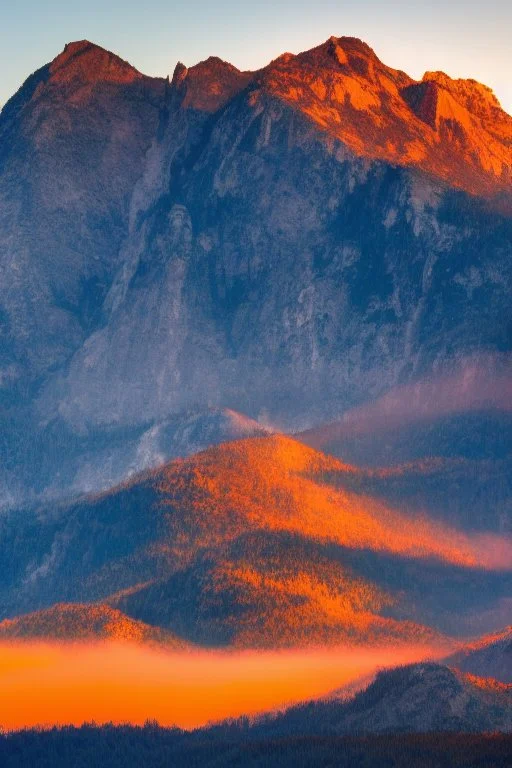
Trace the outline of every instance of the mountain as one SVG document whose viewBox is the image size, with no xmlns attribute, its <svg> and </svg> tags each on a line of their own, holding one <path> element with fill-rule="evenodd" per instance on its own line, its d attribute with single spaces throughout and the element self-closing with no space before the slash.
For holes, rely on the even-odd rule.
<svg viewBox="0 0 512 768">
<path fill-rule="evenodd" d="M 80 460 L 64 489 L 57 475 L 67 460 L 67 445 L 96 440 L 103 445 L 118 435 L 145 432 L 189 409 L 229 408 L 281 430 L 305 429 L 375 400 L 394 388 L 462 372 L 476 359 L 491 377 L 509 379 L 512 213 L 510 182 L 512 121 L 488 89 L 471 80 L 453 80 L 441 73 L 428 73 L 420 83 L 382 63 L 368 46 L 354 38 L 334 38 L 300 55 L 285 54 L 256 73 L 243 72 L 214 57 L 189 69 L 178 64 L 172 80 L 146 77 L 114 55 L 86 41 L 73 43 L 29 79 L 3 109 L 0 118 L 0 364 L 2 453 L 8 457 L 0 478 L 3 505 L 27 501 L 18 479 L 43 460 L 48 467 L 33 492 L 76 493 Z M 91 486 L 102 489 L 104 477 L 92 473 Z"/>
<path fill-rule="evenodd" d="M 267 736 L 314 735 L 325 734 L 348 735 L 376 733 L 431 732 L 510 732 L 512 728 L 512 686 L 489 679 L 465 675 L 442 665 L 431 663 L 422 663 L 380 672 L 374 682 L 347 703 L 334 700 L 307 704 L 292 709 L 262 727 L 263 732 L 267 728 Z"/>
<path fill-rule="evenodd" d="M 320 425 L 304 432 L 295 433 L 293 437 L 312 447 L 357 464 L 365 464 L 370 467 L 393 466 L 410 461 L 417 461 L 427 458 L 454 459 L 483 462 L 508 460 L 512 451 L 512 417 L 509 413 L 495 409 L 475 411 L 461 409 L 447 414 L 433 414 L 423 418 L 409 418 L 394 423 L 391 419 L 379 426 L 374 418 L 370 418 L 365 413 L 360 422 L 357 413 L 349 411 L 343 420 Z M 372 410 L 378 404 L 372 402 Z M 351 416 L 355 424 L 350 424 Z"/>
<path fill-rule="evenodd" d="M 82 604 L 58 604 L 47 609 L 0 622 L 0 640 L 24 639 L 81 641 L 86 640 L 113 640 L 126 642 L 163 645 L 167 648 L 184 649 L 187 645 L 170 633 L 129 618 L 120 611 L 103 604 L 90 605 Z"/>
<path fill-rule="evenodd" d="M 466 645 L 448 659 L 448 663 L 470 674 L 494 678 L 505 683 L 512 683 L 512 627 L 508 627 L 504 630 L 487 636 Z"/>
<path fill-rule="evenodd" d="M 29 394 L 38 377 L 51 368 L 63 363 L 92 330 L 111 281 L 119 265 L 119 251 L 130 213 L 130 201 L 134 186 L 144 170 L 146 154 L 158 129 L 165 90 L 165 81 L 145 77 L 117 57 L 83 40 L 66 46 L 62 54 L 31 76 L 0 113 L 0 173 L 2 278 L 12 289 L 2 294 L 3 343 L 2 348 L 2 380 L 5 390 Z"/>
<path fill-rule="evenodd" d="M 433 456 L 474 459 L 509 458 L 512 452 L 512 380 L 510 362 L 504 358 L 500 372 L 493 369 L 492 359 L 476 358 L 466 362 L 460 370 L 446 374 L 437 374 L 389 389 L 382 397 L 349 410 L 340 419 L 318 425 L 297 435 L 305 443 L 333 454 L 352 456 L 355 462 L 365 461 L 373 465 L 384 460 L 393 463 Z"/>
<path fill-rule="evenodd" d="M 404 510 L 425 510 L 428 514 L 468 530 L 486 529 L 509 533 L 511 524 L 512 476 L 512 379 L 507 368 L 499 374 L 487 368 L 483 360 L 474 360 L 457 373 L 433 376 L 393 388 L 380 398 L 347 411 L 341 419 L 319 425 L 294 435 L 297 440 L 347 461 L 368 467 L 356 481 L 370 493 Z"/>
<path fill-rule="evenodd" d="M 77 433 L 60 423 L 52 423 L 38 433 L 38 439 L 27 445 L 26 433 L 19 434 L 16 448 L 11 452 L 6 452 L 3 468 L 11 490 L 10 497 L 4 501 L 5 505 L 12 505 L 12 498 L 22 497 L 25 504 L 35 500 L 75 496 L 85 493 L 106 490 L 144 470 L 156 467 L 173 458 L 185 456 L 222 442 L 271 433 L 269 428 L 241 414 L 226 408 L 197 408 L 178 413 L 158 422 L 149 422 L 130 428 L 116 427 L 92 430 L 86 433 Z"/>
<path fill-rule="evenodd" d="M 294 436 L 306 444 L 319 448 L 343 460 L 364 465 L 353 479 L 356 487 L 406 512 L 424 510 L 431 516 L 466 530 L 491 530 L 505 534 L 510 534 L 512 517 L 512 421 L 509 414 L 496 411 L 459 413 L 409 421 L 377 427 L 378 418 L 372 419 L 362 428 L 367 415 L 350 424 L 350 413 L 344 421 L 324 425 Z"/>
<path fill-rule="evenodd" d="M 501 625 L 512 583 L 509 539 L 488 533 L 467 533 L 421 515 L 407 515 L 352 487 L 357 469 L 278 434 L 225 443 L 134 478 L 110 491 L 69 502 L 13 511 L 0 516 L 1 618 L 9 619 L 59 603 L 102 603 L 136 620 L 202 646 L 272 647 L 311 646 L 322 644 L 425 644 L 437 646 L 449 643 L 445 635 L 467 636 L 481 622 L 487 632 Z"/>
<path fill-rule="evenodd" d="M 357 487 L 364 489 L 373 496 L 403 512 L 425 512 L 432 517 L 468 531 L 492 531 L 506 535 L 511 533 L 511 509 L 512 489 L 511 478 L 512 460 L 468 460 L 457 458 L 428 457 L 423 459 L 396 465 L 362 471 L 354 480 Z"/>
<path fill-rule="evenodd" d="M 340 140 L 357 155 L 385 161 L 392 165 L 413 166 L 471 192 L 495 192 L 500 189 L 509 191 L 511 159 L 510 136 L 512 128 L 512 118 L 501 110 L 499 102 L 488 88 L 472 80 L 453 80 L 442 72 L 427 72 L 421 82 L 414 81 L 403 72 L 384 66 L 369 46 L 357 39 L 333 37 L 319 47 L 295 57 L 287 54 L 279 58 L 265 72 L 270 90 L 286 102 L 295 105 L 318 125 Z"/>
</svg>

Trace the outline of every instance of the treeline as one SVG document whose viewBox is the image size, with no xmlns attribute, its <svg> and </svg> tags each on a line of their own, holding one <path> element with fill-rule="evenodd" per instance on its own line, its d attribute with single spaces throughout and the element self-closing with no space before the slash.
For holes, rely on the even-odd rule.
<svg viewBox="0 0 512 768">
<path fill-rule="evenodd" d="M 119 768 L 212 768 L 221 766 L 225 768 L 314 768 L 333 766 L 340 768 L 491 768 L 509 768 L 512 751 L 512 735 L 438 734 L 397 734 L 363 737 L 314 736 L 265 739 L 260 733 L 256 739 L 245 722 L 186 733 L 176 729 L 163 729 L 152 723 L 142 727 L 108 725 L 100 727 L 92 725 L 46 730 L 34 729 L 0 735 L 0 765 L 4 768 Z"/>
</svg>

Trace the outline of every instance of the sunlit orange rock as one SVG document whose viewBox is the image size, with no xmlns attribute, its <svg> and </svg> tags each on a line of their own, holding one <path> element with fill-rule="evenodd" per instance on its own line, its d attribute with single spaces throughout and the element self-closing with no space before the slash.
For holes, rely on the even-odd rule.
<svg viewBox="0 0 512 768">
<path fill-rule="evenodd" d="M 403 72 L 388 67 L 380 61 L 371 48 L 360 40 L 342 37 L 330 39 L 318 47 L 297 56 L 284 56 L 275 60 L 255 78 L 255 87 L 273 94 L 309 117 L 317 126 L 339 139 L 358 155 L 399 165 L 416 167 L 470 193 L 487 195 L 510 190 L 512 161 L 512 118 L 504 112 L 491 90 L 473 80 L 454 80 L 442 72 L 427 72 L 421 82 L 415 81 Z"/>
</svg>

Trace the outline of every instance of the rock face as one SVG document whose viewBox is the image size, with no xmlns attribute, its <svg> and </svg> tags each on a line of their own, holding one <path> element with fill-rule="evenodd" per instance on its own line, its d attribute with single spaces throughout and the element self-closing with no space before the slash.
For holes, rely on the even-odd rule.
<svg viewBox="0 0 512 768">
<path fill-rule="evenodd" d="M 486 88 L 472 81 L 454 81 L 441 73 L 427 74 L 421 83 L 385 66 L 365 44 L 351 38 L 335 38 L 298 57 L 286 54 L 256 73 L 243 73 L 215 57 L 188 69 L 179 65 L 171 82 L 145 77 L 117 57 L 87 42 L 71 43 L 54 62 L 35 73 L 5 107 L 0 116 L 0 383 L 2 390 L 2 440 L 7 462 L 2 479 L 4 503 L 17 501 L 21 492 L 15 485 L 29 443 L 55 460 L 43 487 L 54 485 L 69 440 L 63 436 L 148 428 L 187 408 L 233 408 L 279 428 L 305 428 L 386 393 L 391 387 L 462 365 L 476 354 L 486 356 L 491 370 L 501 367 L 512 346 L 509 305 L 512 282 L 510 181 L 512 121 Z"/>
<path fill-rule="evenodd" d="M 94 328 L 110 283 L 120 265 L 119 252 L 126 229 L 134 186 L 144 171 L 146 154 L 156 133 L 164 104 L 165 82 L 146 78 L 120 59 L 85 41 L 71 44 L 49 65 L 35 73 L 3 109 L 0 120 L 0 225 L 2 332 L 1 378 L 4 391 L 28 395 L 39 377 L 65 362 Z"/>
</svg>

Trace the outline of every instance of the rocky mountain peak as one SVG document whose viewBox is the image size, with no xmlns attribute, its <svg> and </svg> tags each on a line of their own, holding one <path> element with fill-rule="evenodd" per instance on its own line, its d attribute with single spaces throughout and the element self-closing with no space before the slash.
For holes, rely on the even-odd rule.
<svg viewBox="0 0 512 768">
<path fill-rule="evenodd" d="M 429 71 L 424 74 L 422 82 L 434 82 L 438 85 L 456 94 L 461 98 L 473 96 L 478 98 L 496 107 L 501 106 L 491 88 L 471 78 L 463 78 L 455 79 L 441 71 Z"/>
<path fill-rule="evenodd" d="M 72 43 L 51 63 L 34 74 L 5 108 L 0 121 L 1 315 L 3 339 L 0 380 L 14 403 L 30 401 L 30 419 L 20 407 L 19 423 L 11 431 L 14 457 L 6 487 L 18 490 L 18 469 L 30 427 L 58 420 L 59 446 L 69 445 L 68 431 L 110 424 L 144 431 L 188 408 L 231 407 L 288 429 L 305 429 L 317 421 L 330 420 L 430 371 L 430 366 L 481 352 L 510 351 L 509 295 L 510 291 L 509 224 L 496 216 L 494 204 L 459 196 L 458 191 L 497 198 L 505 211 L 510 193 L 512 119 L 495 107 L 489 91 L 471 81 L 454 81 L 439 72 L 418 82 L 384 64 L 359 39 L 335 37 L 308 52 L 283 55 L 257 73 L 246 73 L 214 56 L 190 68 L 178 64 L 172 88 L 163 80 L 145 77 L 115 55 L 85 40 Z"/>
<path fill-rule="evenodd" d="M 298 64 L 314 66 L 318 68 L 340 70 L 344 73 L 373 79 L 375 66 L 383 66 L 371 47 L 359 39 L 350 37 L 339 37 L 331 36 L 328 40 L 318 46 L 295 57 Z M 280 57 L 277 61 L 283 61 L 288 64 L 290 60 Z"/>
<path fill-rule="evenodd" d="M 216 71 L 223 72 L 228 71 L 238 73 L 241 71 L 232 64 L 217 56 L 212 55 L 207 58 L 193 67 L 199 71 Z"/>
<path fill-rule="evenodd" d="M 349 36 L 340 36 L 342 37 L 331 36 L 320 48 L 324 47 L 331 54 L 339 51 L 343 51 L 347 57 L 351 56 L 358 56 L 370 59 L 379 60 L 373 49 L 365 42 L 361 39 Z"/>
<path fill-rule="evenodd" d="M 242 72 L 233 65 L 215 56 L 212 56 L 187 70 L 186 75 L 186 95 L 183 102 L 183 106 L 209 112 L 215 112 L 245 87 L 252 77 L 252 72 Z"/>
<path fill-rule="evenodd" d="M 454 80 L 442 72 L 426 73 L 422 81 L 415 81 L 404 72 L 385 65 L 367 44 L 358 39 L 349 37 L 331 37 L 321 45 L 294 57 L 282 56 L 275 60 L 264 70 L 261 81 L 272 94 L 302 112 L 323 131 L 335 137 L 359 156 L 377 159 L 403 166 L 413 166 L 474 194 L 494 194 L 499 190 L 508 190 L 510 182 L 510 137 L 512 130 L 512 119 L 500 107 L 491 90 L 473 80 Z"/>
<path fill-rule="evenodd" d="M 173 75 L 172 80 L 173 85 L 179 87 L 183 83 L 187 76 L 188 72 L 188 68 L 180 61 L 176 64 Z"/>
<path fill-rule="evenodd" d="M 380 61 L 371 47 L 363 41 L 357 38 L 349 37 L 331 37 L 325 44 L 330 55 L 334 55 L 338 63 L 353 66 L 360 66 L 362 61 L 371 62 L 380 62 Z"/>
<path fill-rule="evenodd" d="M 143 77 L 135 68 L 112 52 L 106 50 L 101 47 L 86 40 L 82 40 L 66 44 L 62 53 L 57 56 L 50 65 L 51 82 L 66 84 L 78 80 L 84 83 L 88 83 L 96 81 L 104 81 L 116 83 L 129 83 Z"/>
<path fill-rule="evenodd" d="M 294 54 L 290 52 L 284 52 L 274 59 L 271 63 L 272 64 L 277 64 L 282 63 L 286 64 L 295 59 L 296 58 L 295 54 Z"/>
<path fill-rule="evenodd" d="M 402 89 L 402 96 L 416 116 L 437 134 L 436 143 L 440 144 L 439 150 L 450 145 L 456 153 L 459 164 L 462 158 L 467 169 L 473 166 L 483 176 L 497 180 L 505 189 L 510 184 L 510 137 L 512 130 L 512 118 L 502 110 L 498 101 L 491 89 L 471 79 L 453 79 L 442 72 L 426 72 L 421 82 L 414 82 Z"/>
</svg>

